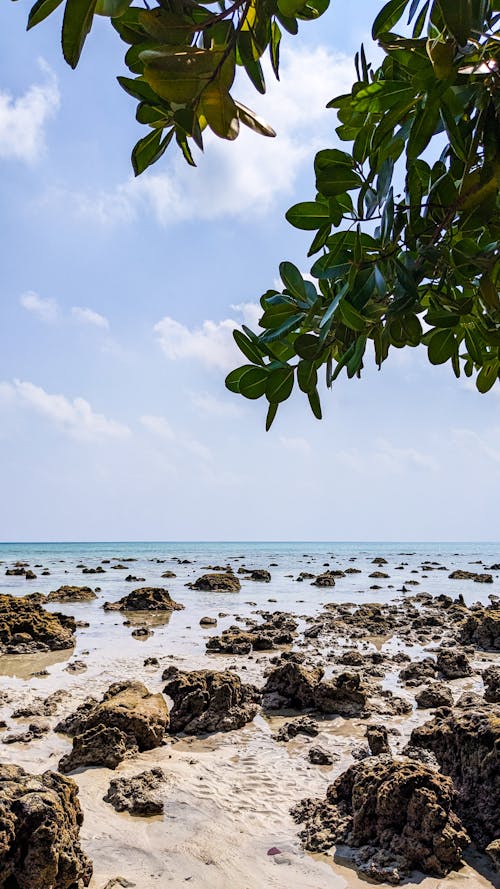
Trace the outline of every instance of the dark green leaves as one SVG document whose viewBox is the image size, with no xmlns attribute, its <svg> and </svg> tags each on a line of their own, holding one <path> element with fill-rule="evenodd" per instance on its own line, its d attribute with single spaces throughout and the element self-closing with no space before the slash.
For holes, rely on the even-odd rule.
<svg viewBox="0 0 500 889">
<path fill-rule="evenodd" d="M 286 214 L 286 218 L 290 224 L 299 229 L 306 230 L 316 230 L 330 221 L 330 212 L 329 205 L 325 203 L 315 202 L 302 202 L 291 207 Z"/>
<path fill-rule="evenodd" d="M 279 368 L 271 372 L 268 377 L 265 387 L 265 395 L 269 402 L 274 403 L 279 403 L 288 399 L 292 391 L 294 382 L 294 370 L 291 366 L 284 368 Z"/>
<path fill-rule="evenodd" d="M 62 29 L 62 47 L 64 58 L 72 68 L 76 68 L 86 39 L 91 29 L 96 4 L 96 0 L 66 0 Z"/>
<path fill-rule="evenodd" d="M 385 4 L 380 12 L 376 17 L 372 27 L 372 36 L 375 41 L 380 35 L 386 32 L 391 31 L 395 24 L 399 21 L 402 16 L 404 11 L 408 4 L 409 0 L 391 0 Z"/>
<path fill-rule="evenodd" d="M 57 8 L 62 2 L 62 0 L 38 0 L 33 6 L 30 11 L 28 19 L 27 30 L 28 30 L 41 22 Z"/>
</svg>

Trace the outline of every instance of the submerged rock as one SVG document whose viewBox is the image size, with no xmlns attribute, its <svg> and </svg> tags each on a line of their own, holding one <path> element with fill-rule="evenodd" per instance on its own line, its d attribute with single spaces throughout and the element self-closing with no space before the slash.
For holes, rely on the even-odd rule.
<svg viewBox="0 0 500 889">
<path fill-rule="evenodd" d="M 187 585 L 192 589 L 204 591 L 221 591 L 236 592 L 240 591 L 241 587 L 240 580 L 231 573 L 216 573 L 212 574 L 207 574 L 200 576 L 197 580 Z"/>
<path fill-rule="evenodd" d="M 410 745 L 433 751 L 443 773 L 451 777 L 458 792 L 456 807 L 471 835 L 482 849 L 500 835 L 500 709 L 494 705 L 482 705 L 471 701 L 471 707 L 456 710 L 445 715 L 436 715 L 434 719 L 414 729 L 411 734 Z"/>
<path fill-rule="evenodd" d="M 0 765 L 0 889 L 80 889 L 89 885 L 92 874 L 92 863 L 80 847 L 79 832 L 83 818 L 77 794 L 78 788 L 75 782 L 49 770 L 39 776 L 28 774 L 20 767 L 9 765 Z"/>
<path fill-rule="evenodd" d="M 103 800 L 109 803 L 119 812 L 126 811 L 135 816 L 150 816 L 160 814 L 164 811 L 164 805 L 157 792 L 166 781 L 166 776 L 160 766 L 143 772 L 129 778 L 125 777 L 119 777 L 111 780 L 108 790 Z"/>
<path fill-rule="evenodd" d="M 105 602 L 103 606 L 106 611 L 166 611 L 183 610 L 185 606 L 174 601 L 166 589 L 154 587 L 144 587 L 136 589 L 116 602 L 113 603 Z"/>
<path fill-rule="evenodd" d="M 202 670 L 186 672 L 170 666 L 163 674 L 163 679 L 167 681 L 164 692 L 172 698 L 174 704 L 170 714 L 170 729 L 172 733 L 180 732 L 197 735 L 221 731 L 225 732 L 240 728 L 254 718 L 259 709 L 260 694 L 254 686 L 242 683 L 240 677 L 228 670 L 221 672 L 209 670 Z"/>
<path fill-rule="evenodd" d="M 76 627 L 73 617 L 45 610 L 40 604 L 30 597 L 16 597 L 4 594 L 0 598 L 0 653 L 21 653 L 25 654 L 43 651 L 61 650 L 73 647 L 75 643 L 74 634 Z"/>
<path fill-rule="evenodd" d="M 300 835 L 307 849 L 316 852 L 326 852 L 335 844 L 344 844 L 351 847 L 356 865 L 362 873 L 374 880 L 398 883 L 414 869 L 441 877 L 460 865 L 462 854 L 470 840 L 453 808 L 455 793 L 451 780 L 410 759 L 396 759 L 386 756 L 370 757 L 350 767 L 328 788 L 326 800 L 305 800 L 292 810 L 295 820 L 306 824 Z"/>
</svg>

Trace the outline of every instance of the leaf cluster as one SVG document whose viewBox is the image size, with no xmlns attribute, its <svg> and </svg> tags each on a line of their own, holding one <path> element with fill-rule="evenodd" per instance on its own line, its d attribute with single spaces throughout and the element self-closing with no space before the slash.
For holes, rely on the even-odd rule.
<svg viewBox="0 0 500 889">
<path fill-rule="evenodd" d="M 294 205 L 286 215 L 293 227 L 315 233 L 308 255 L 316 257 L 310 273 L 318 284 L 312 285 L 291 263 L 281 263 L 282 292 L 270 291 L 261 298 L 260 332 L 234 333 L 238 346 L 251 363 L 232 372 L 226 380 L 228 388 L 250 398 L 265 396 L 269 403 L 268 428 L 280 403 L 290 396 L 295 382 L 306 395 L 315 416 L 322 417 L 316 379 L 324 366 L 328 388 L 344 369 L 349 378 L 361 376 L 368 348 L 372 348 L 379 370 L 392 348 L 425 346 L 431 364 L 450 364 L 457 378 L 462 371 L 475 380 L 478 391 L 487 392 L 500 377 L 500 305 L 499 290 L 500 80 L 498 16 L 493 0 L 391 0 L 378 12 L 372 34 L 384 50 L 383 63 L 373 71 L 362 48 L 355 60 L 357 78 L 350 93 L 333 99 L 329 106 L 337 111 L 339 139 L 350 144 L 350 150 L 324 149 L 315 156 L 316 199 Z M 408 12 L 409 37 L 393 30 Z"/>
</svg>

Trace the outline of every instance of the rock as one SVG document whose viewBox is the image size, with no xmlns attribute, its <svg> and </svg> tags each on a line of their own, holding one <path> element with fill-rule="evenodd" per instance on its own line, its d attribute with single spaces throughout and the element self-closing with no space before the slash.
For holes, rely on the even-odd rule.
<svg viewBox="0 0 500 889">
<path fill-rule="evenodd" d="M 335 844 L 346 844 L 352 848 L 356 865 L 363 874 L 374 880 L 398 883 L 414 869 L 440 877 L 460 866 L 462 854 L 469 840 L 460 820 L 453 810 L 455 794 L 451 780 L 410 759 L 395 760 L 389 756 L 368 758 L 350 767 L 328 788 L 326 800 L 305 800 L 292 810 L 295 820 L 306 824 L 300 835 L 307 849 L 316 852 L 326 852 Z"/>
<path fill-rule="evenodd" d="M 315 704 L 315 691 L 316 687 L 324 675 L 323 669 L 319 667 L 309 668 L 298 662 L 294 659 L 288 660 L 281 659 L 279 665 L 270 673 L 262 690 L 263 696 L 263 704 L 266 709 L 275 709 L 290 708 L 299 710 L 313 708 Z"/>
<path fill-rule="evenodd" d="M 82 569 L 82 573 L 92 575 L 105 573 L 105 569 L 104 569 L 100 566 L 95 567 L 97 568 L 89 568 L 85 567 Z M 114 567 L 116 566 L 111 566 Z"/>
<path fill-rule="evenodd" d="M 437 714 L 433 720 L 413 729 L 410 740 L 411 745 L 432 751 L 436 757 L 442 772 L 452 778 L 458 792 L 456 809 L 466 825 L 471 835 L 481 848 L 500 836 L 500 707 L 484 704 L 462 710 L 456 709 L 443 715 Z"/>
<path fill-rule="evenodd" d="M 39 738 L 49 731 L 49 725 L 44 723 L 31 723 L 26 731 L 20 733 L 7 735 L 2 738 L 2 743 L 6 744 L 17 743 L 29 743 L 35 739 Z"/>
<path fill-rule="evenodd" d="M 316 576 L 312 573 L 308 572 L 300 572 L 296 579 L 298 583 L 299 582 L 303 582 L 305 580 L 309 580 L 309 579 L 313 580 Z"/>
<path fill-rule="evenodd" d="M 137 577 L 131 574 L 130 574 L 125 577 L 125 581 L 128 582 L 145 582 L 145 578 L 141 577 Z"/>
<path fill-rule="evenodd" d="M 326 750 L 322 746 L 317 745 L 310 748 L 308 752 L 308 757 L 309 761 L 313 764 L 322 765 L 332 765 L 334 760 L 333 755 Z"/>
<path fill-rule="evenodd" d="M 437 655 L 437 668 L 445 678 L 450 679 L 464 678 L 472 674 L 472 669 L 465 653 L 456 649 L 441 649 Z"/>
<path fill-rule="evenodd" d="M 274 739 L 279 742 L 288 742 L 299 734 L 303 734 L 312 737 L 319 735 L 319 726 L 317 722 L 308 717 L 299 717 L 299 718 L 285 723 L 274 736 Z"/>
<path fill-rule="evenodd" d="M 118 730 L 121 736 L 113 735 L 111 759 L 120 762 L 128 749 L 148 750 L 158 747 L 162 743 L 169 724 L 169 717 L 166 702 L 161 694 L 151 694 L 141 682 L 112 683 L 100 702 L 90 699 L 85 702 L 72 714 L 57 724 L 54 730 L 68 734 L 73 737 L 74 751 L 69 756 L 72 764 L 79 758 L 89 755 L 95 756 L 94 750 L 105 752 L 105 736 L 96 734 L 98 729 L 109 729 Z M 85 734 L 91 729 L 96 730 L 92 735 Z M 69 770 L 65 756 L 66 771 Z"/>
<path fill-rule="evenodd" d="M 460 642 L 468 644 L 472 644 L 482 649 L 500 651 L 500 609 L 491 607 L 493 608 L 479 608 L 475 610 L 470 615 L 465 621 L 461 629 L 460 636 Z"/>
<path fill-rule="evenodd" d="M 79 832 L 83 818 L 77 794 L 78 788 L 75 782 L 49 770 L 38 776 L 26 773 L 22 768 L 11 765 L 0 765 L 0 889 L 78 889 L 89 885 L 92 874 L 92 863 L 80 847 Z"/>
<path fill-rule="evenodd" d="M 312 584 L 318 587 L 331 587 L 335 586 L 335 579 L 334 575 L 330 572 L 325 572 L 325 573 L 318 575 Z"/>
<path fill-rule="evenodd" d="M 367 715 L 368 697 L 366 690 L 362 687 L 360 674 L 344 672 L 329 680 L 320 682 L 315 688 L 314 699 L 315 708 L 324 713 L 332 713 L 348 717 Z"/>
<path fill-rule="evenodd" d="M 215 573 L 213 574 L 206 574 L 199 577 L 195 582 L 188 584 L 191 589 L 203 591 L 220 591 L 237 592 L 241 590 L 241 584 L 237 577 L 230 573 Z"/>
<path fill-rule="evenodd" d="M 264 569 L 253 569 L 248 576 L 248 579 L 255 581 L 270 583 L 271 579 L 271 575 L 269 571 Z"/>
<path fill-rule="evenodd" d="M 417 693 L 415 697 L 418 709 L 427 709 L 443 707 L 453 707 L 453 695 L 448 687 L 441 683 L 436 682 L 430 684 Z"/>
<path fill-rule="evenodd" d="M 115 877 L 108 881 L 104 887 L 104 889 L 123 889 L 129 889 L 129 887 L 135 887 L 136 883 L 130 881 L 125 878 L 121 877 Z"/>
<path fill-rule="evenodd" d="M 59 705 L 69 693 L 64 690 L 59 690 L 54 692 L 45 698 L 38 697 L 33 699 L 32 702 L 15 709 L 12 714 L 12 718 L 16 719 L 20 718 L 43 717 L 51 716 L 56 714 Z"/>
<path fill-rule="evenodd" d="M 486 851 L 490 858 L 495 870 L 500 871 L 500 839 L 496 839 L 487 846 L 485 851 Z"/>
<path fill-rule="evenodd" d="M 428 680 L 434 678 L 437 670 L 436 662 L 429 658 L 424 658 L 422 661 L 410 663 L 399 672 L 399 677 L 407 686 L 416 686 L 422 684 Z"/>
<path fill-rule="evenodd" d="M 127 811 L 134 816 L 150 816 L 160 814 L 164 811 L 163 801 L 158 797 L 157 792 L 166 780 L 166 776 L 161 768 L 157 767 L 142 772 L 130 778 L 120 777 L 111 780 L 108 790 L 103 800 L 111 804 L 118 812 Z"/>
<path fill-rule="evenodd" d="M 166 571 L 161 575 L 162 579 L 169 579 L 176 578 L 177 576 L 174 572 L 170 571 Z"/>
<path fill-rule="evenodd" d="M 0 653 L 21 653 L 25 654 L 43 651 L 51 651 L 71 648 L 75 645 L 74 633 L 76 628 L 74 619 L 67 615 L 47 611 L 39 604 L 28 597 L 16 597 L 4 594 L 0 598 Z"/>
<path fill-rule="evenodd" d="M 493 579 L 491 574 L 484 573 L 480 574 L 475 572 L 471 572 L 459 569 L 452 572 L 449 576 L 450 579 L 468 580 L 472 580 L 478 583 L 492 583 Z"/>
<path fill-rule="evenodd" d="M 76 660 L 71 662 L 64 668 L 66 672 L 75 673 L 79 673 L 83 672 L 87 669 L 87 665 L 82 660 Z"/>
<path fill-rule="evenodd" d="M 85 768 L 89 766 L 99 766 L 114 769 L 121 763 L 128 753 L 136 752 L 137 747 L 131 743 L 131 739 L 120 729 L 99 724 L 82 731 L 73 738 L 72 750 L 60 759 L 58 769 L 65 774 L 80 768 Z"/>
<path fill-rule="evenodd" d="M 116 602 L 113 603 L 105 602 L 103 606 L 106 611 L 166 611 L 183 610 L 184 606 L 174 601 L 166 589 L 153 587 L 144 587 L 136 589 Z"/>
<path fill-rule="evenodd" d="M 132 637 L 141 639 L 145 640 L 154 634 L 150 628 L 146 627 L 139 627 L 135 629 L 131 632 Z"/>
<path fill-rule="evenodd" d="M 390 577 L 387 573 L 380 571 L 375 571 L 371 573 L 370 572 L 369 577 L 375 579 L 386 579 Z"/>
<path fill-rule="evenodd" d="M 387 728 L 383 725 L 371 725 L 367 727 L 366 736 L 369 748 L 371 754 L 375 756 L 382 754 L 390 754 L 391 752 L 388 740 L 388 733 Z"/>
<path fill-rule="evenodd" d="M 32 580 L 37 578 L 37 576 L 32 570 L 28 569 L 25 573 L 25 579 L 28 580 Z"/>
<path fill-rule="evenodd" d="M 491 666 L 482 673 L 482 676 L 485 687 L 484 699 L 488 702 L 493 703 L 500 703 L 500 666 Z"/>
<path fill-rule="evenodd" d="M 172 698 L 174 704 L 170 714 L 170 729 L 173 734 L 179 732 L 196 735 L 221 731 L 225 732 L 240 728 L 254 718 L 259 709 L 260 694 L 254 686 L 242 683 L 240 678 L 229 670 L 221 672 L 209 670 L 202 670 L 186 672 L 170 666 L 164 673 L 162 678 L 167 681 L 164 692 Z"/>
<path fill-rule="evenodd" d="M 217 626 L 217 619 L 213 617 L 207 616 L 205 616 L 201 618 L 199 622 L 200 626 Z"/>
<path fill-rule="evenodd" d="M 279 646 L 292 643 L 295 636 L 298 624 L 296 620 L 286 613 L 276 612 L 273 614 L 265 613 L 267 620 L 260 624 L 256 624 L 245 631 L 236 626 L 229 627 L 219 636 L 211 637 L 206 644 L 207 651 L 230 654 L 247 654 L 253 649 L 257 651 L 271 650 Z"/>
<path fill-rule="evenodd" d="M 69 602 L 88 601 L 96 599 L 96 595 L 90 587 L 86 586 L 76 586 L 64 585 L 55 590 L 50 592 L 47 598 L 47 601 Z"/>
</svg>

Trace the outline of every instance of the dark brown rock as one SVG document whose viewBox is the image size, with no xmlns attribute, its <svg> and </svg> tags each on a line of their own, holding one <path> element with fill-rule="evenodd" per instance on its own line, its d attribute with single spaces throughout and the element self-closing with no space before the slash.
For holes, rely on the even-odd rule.
<svg viewBox="0 0 500 889">
<path fill-rule="evenodd" d="M 461 643 L 472 644 L 482 649 L 500 651 L 500 609 L 496 608 L 479 608 L 474 610 L 465 621 L 461 629 L 460 636 Z"/>
<path fill-rule="evenodd" d="M 116 602 L 113 603 L 105 602 L 103 606 L 105 610 L 112 611 L 164 611 L 171 612 L 175 610 L 183 610 L 184 606 L 174 601 L 166 589 L 153 587 L 145 587 L 136 589 Z"/>
<path fill-rule="evenodd" d="M 278 731 L 274 736 L 274 739 L 279 742 L 288 742 L 299 734 L 303 734 L 313 738 L 319 734 L 319 726 L 317 722 L 308 717 L 299 717 L 299 718 L 286 722 Z"/>
<path fill-rule="evenodd" d="M 344 672 L 331 679 L 318 683 L 314 691 L 314 707 L 323 713 L 336 714 L 346 717 L 367 715 L 368 710 L 368 697 L 367 692 L 362 686 L 360 674 Z"/>
<path fill-rule="evenodd" d="M 115 769 L 129 753 L 137 751 L 137 747 L 131 742 L 131 736 L 127 735 L 118 728 L 100 724 L 84 730 L 73 738 L 72 750 L 60 759 L 58 769 L 65 774 L 80 768 L 86 768 L 90 766 L 97 766 Z"/>
<path fill-rule="evenodd" d="M 485 687 L 484 699 L 488 702 L 493 703 L 500 703 L 500 666 L 491 666 L 482 673 L 482 676 Z"/>
<path fill-rule="evenodd" d="M 328 788 L 326 800 L 305 800 L 291 811 L 295 819 L 306 824 L 301 836 L 307 849 L 317 852 L 326 852 L 335 844 L 346 844 L 352 848 L 356 865 L 362 873 L 374 880 L 398 883 L 414 869 L 437 876 L 443 876 L 460 866 L 462 854 L 469 841 L 460 820 L 453 810 L 455 794 L 451 780 L 412 760 L 407 759 L 395 760 L 388 756 L 368 757 L 348 769 Z"/>
<path fill-rule="evenodd" d="M 90 587 L 84 586 L 76 586 L 64 585 L 55 590 L 50 592 L 46 601 L 71 602 L 90 601 L 96 599 L 96 595 Z"/>
<path fill-rule="evenodd" d="M 78 789 L 75 781 L 48 770 L 40 776 L 30 775 L 17 766 L 0 765 L 0 889 L 80 889 L 89 885 L 92 874 L 92 863 L 80 847 L 79 832 L 83 818 L 77 794 Z"/>
<path fill-rule="evenodd" d="M 30 597 L 16 597 L 8 595 L 0 595 L 0 653 L 28 653 L 66 649 L 74 646 L 75 621 L 72 617 L 57 613 L 52 613 L 46 610 Z"/>
<path fill-rule="evenodd" d="M 161 768 L 157 767 L 143 772 L 129 778 L 125 777 L 112 778 L 107 792 L 103 800 L 109 803 L 119 812 L 126 811 L 135 816 L 149 816 L 161 814 L 164 809 L 163 801 L 158 795 L 158 791 L 166 780 L 166 776 Z"/>
<path fill-rule="evenodd" d="M 240 580 L 231 573 L 215 573 L 213 574 L 206 574 L 201 576 L 195 581 L 188 585 L 191 589 L 203 591 L 221 591 L 236 592 L 240 591 L 241 587 Z"/>
<path fill-rule="evenodd" d="M 450 679 L 464 678 L 472 674 L 472 669 L 468 659 L 465 653 L 457 649 L 441 649 L 437 655 L 437 668 L 445 678 Z"/>
<path fill-rule="evenodd" d="M 172 698 L 174 704 L 170 714 L 170 729 L 172 733 L 180 732 L 197 735 L 221 731 L 225 732 L 237 729 L 253 720 L 259 708 L 260 694 L 254 686 L 242 683 L 240 677 L 230 671 L 221 672 L 206 670 L 186 672 L 170 666 L 163 674 L 163 679 L 168 681 L 163 691 Z"/>
<path fill-rule="evenodd" d="M 417 693 L 415 697 L 418 709 L 427 709 L 443 707 L 453 707 L 453 695 L 448 687 L 441 683 L 436 682 L 430 684 Z"/>
<path fill-rule="evenodd" d="M 281 660 L 279 664 L 270 674 L 262 691 L 263 695 L 263 704 L 268 709 L 275 709 L 290 708 L 299 710 L 314 708 L 315 704 L 315 691 L 316 687 L 324 675 L 323 669 L 319 667 L 309 668 L 293 659 L 289 660 Z"/>
<path fill-rule="evenodd" d="M 382 754 L 390 754 L 391 752 L 388 740 L 388 733 L 387 728 L 383 725 L 371 725 L 367 727 L 366 736 L 369 748 L 371 754 L 376 756 Z"/>
</svg>

